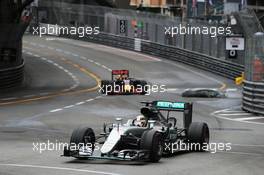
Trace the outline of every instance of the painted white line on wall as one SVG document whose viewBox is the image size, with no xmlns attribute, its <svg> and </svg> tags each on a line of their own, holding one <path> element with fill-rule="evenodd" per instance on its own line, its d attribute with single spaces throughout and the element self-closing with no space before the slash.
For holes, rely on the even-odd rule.
<svg viewBox="0 0 264 175">
<path fill-rule="evenodd" d="M 49 95 L 51 93 L 47 92 L 42 92 L 44 93 L 39 93 L 39 95 L 44 96 L 45 95 Z"/>
<path fill-rule="evenodd" d="M 15 100 L 18 98 L 16 97 L 11 97 L 9 98 L 5 98 L 1 99 L 2 101 Z"/>
<path fill-rule="evenodd" d="M 22 96 L 25 98 L 29 98 L 37 96 L 34 94 L 30 94 L 32 95 L 28 95 Z"/>
</svg>

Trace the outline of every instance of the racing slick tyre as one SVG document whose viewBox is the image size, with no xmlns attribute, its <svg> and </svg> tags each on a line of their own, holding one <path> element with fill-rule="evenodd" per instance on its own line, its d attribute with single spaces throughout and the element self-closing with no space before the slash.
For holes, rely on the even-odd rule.
<svg viewBox="0 0 264 175">
<path fill-rule="evenodd" d="M 74 145 L 78 148 L 76 149 L 80 149 L 80 147 L 84 145 L 87 146 L 92 147 L 92 152 L 94 151 L 95 145 L 95 135 L 94 130 L 88 127 L 80 127 L 82 128 L 78 128 L 73 131 L 70 141 L 70 145 Z"/>
<path fill-rule="evenodd" d="M 206 123 L 198 122 L 194 122 L 189 126 L 188 133 L 188 139 L 191 147 L 190 147 L 192 151 L 203 151 L 207 150 L 207 149 L 209 142 L 209 137 L 210 137 L 209 133 L 209 129 L 207 124 Z"/>
<path fill-rule="evenodd" d="M 161 158 L 163 153 L 163 149 L 162 136 L 160 133 L 154 130 L 146 130 L 142 135 L 140 144 L 140 148 L 144 150 L 149 150 L 149 161 L 152 162 L 158 162 Z"/>
</svg>

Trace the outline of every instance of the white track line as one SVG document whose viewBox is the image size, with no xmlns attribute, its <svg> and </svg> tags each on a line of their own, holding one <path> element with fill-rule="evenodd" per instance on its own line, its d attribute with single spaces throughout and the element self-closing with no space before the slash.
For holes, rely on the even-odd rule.
<svg viewBox="0 0 264 175">
<path fill-rule="evenodd" d="M 50 111 L 52 113 L 58 112 L 64 110 L 60 108 L 59 109 L 55 109 Z"/>
<path fill-rule="evenodd" d="M 48 59 L 44 57 L 40 57 L 40 56 L 31 52 L 23 50 L 23 53 L 25 53 L 29 55 L 33 56 L 49 63 L 53 65 L 63 71 L 67 74 L 73 79 L 74 83 L 74 85 L 73 85 L 69 88 L 62 90 L 64 92 L 70 91 L 76 88 L 80 85 L 80 83 L 79 79 L 75 76 L 68 70 L 51 60 Z M 51 94 L 47 92 L 45 93 L 33 94 L 25 95 L 21 97 L 11 97 L 0 99 L 0 101 L 5 101 L 16 100 L 20 98 L 31 98 L 39 95 L 44 96 L 49 94 Z M 35 43 L 29 43 L 32 45 L 38 45 Z M 28 48 L 26 49 L 31 49 L 29 48 Z"/>
<path fill-rule="evenodd" d="M 63 90 L 61 91 L 66 92 L 74 89 L 78 87 L 80 83 L 79 79 L 72 73 L 71 72 L 60 65 L 44 57 L 41 57 L 41 59 L 46 61 L 55 66 L 59 69 L 63 71 L 69 76 L 71 77 L 74 82 L 74 84 L 69 88 Z"/>
<path fill-rule="evenodd" d="M 68 109 L 74 107 L 74 105 L 68 105 L 70 106 L 65 106 L 64 109 Z"/>
<path fill-rule="evenodd" d="M 89 102 L 95 100 L 93 99 L 90 99 L 86 100 L 86 102 Z"/>
<path fill-rule="evenodd" d="M 32 42 L 29 44 L 36 46 L 42 47 L 43 48 L 47 48 L 51 50 L 54 50 L 60 53 L 65 53 L 63 54 L 70 55 L 76 57 L 77 57 L 83 60 L 87 60 L 92 63 L 93 63 L 98 66 L 106 70 L 111 72 L 113 70 L 111 69 L 105 65 L 102 64 L 93 60 L 86 58 L 88 57 L 81 56 L 75 53 L 63 50 L 58 48 L 54 48 L 49 46 L 43 45 L 40 46 L 39 44 Z"/>
<path fill-rule="evenodd" d="M 95 174 L 112 175 L 119 175 L 121 174 L 107 172 L 91 170 L 83 169 L 66 168 L 62 167 L 43 166 L 39 165 L 32 165 L 16 164 L 0 164 L 0 166 L 12 167 L 29 168 L 46 169 L 54 170 L 69 171 L 78 172 L 91 173 Z"/>
<path fill-rule="evenodd" d="M 101 96 L 97 96 L 97 97 L 85 100 L 85 101 L 78 102 L 73 105 L 64 106 L 64 107 L 56 109 L 54 109 L 48 112 L 53 113 L 63 111 L 63 110 L 73 108 L 77 106 L 79 106 L 92 101 L 96 99 L 99 99 L 103 97 Z"/>
<path fill-rule="evenodd" d="M 231 108 L 229 108 L 216 111 L 210 114 L 213 116 L 217 118 L 226 120 L 238 122 L 252 124 L 264 125 L 264 122 L 261 122 L 247 121 L 250 120 L 263 119 L 264 117 L 255 117 L 251 116 L 253 117 L 235 118 L 231 118 L 221 115 L 223 116 L 219 115 L 219 113 L 224 112 L 228 112 L 226 111 L 231 110 L 235 107 Z M 249 113 L 245 113 L 245 115 L 248 114 L 249 116 Z M 240 113 L 243 111 L 239 111 Z M 233 110 L 232 112 L 234 112 Z"/>
<path fill-rule="evenodd" d="M 79 102 L 75 104 L 76 106 L 81 105 L 86 103 L 84 102 Z"/>
</svg>

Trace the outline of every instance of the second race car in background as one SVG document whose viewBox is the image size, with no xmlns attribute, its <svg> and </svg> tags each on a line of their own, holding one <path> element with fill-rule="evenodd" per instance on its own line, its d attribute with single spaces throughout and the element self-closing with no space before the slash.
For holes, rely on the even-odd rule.
<svg viewBox="0 0 264 175">
<path fill-rule="evenodd" d="M 111 80 L 102 80 L 101 83 L 101 90 L 100 90 L 102 94 L 111 95 L 124 95 L 135 94 L 144 95 L 146 94 L 148 90 L 147 83 L 145 80 L 141 80 L 129 77 L 129 70 L 112 70 L 112 76 Z"/>
</svg>

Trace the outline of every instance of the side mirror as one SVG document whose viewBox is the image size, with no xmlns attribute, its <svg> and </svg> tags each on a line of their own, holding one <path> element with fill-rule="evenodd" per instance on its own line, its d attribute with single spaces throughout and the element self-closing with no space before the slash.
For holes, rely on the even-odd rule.
<svg viewBox="0 0 264 175">
<path fill-rule="evenodd" d="M 148 120 L 148 128 L 153 128 L 154 126 L 156 121 L 152 120 Z"/>
</svg>

